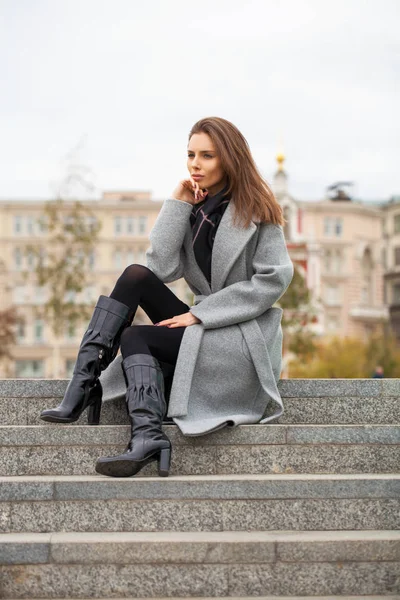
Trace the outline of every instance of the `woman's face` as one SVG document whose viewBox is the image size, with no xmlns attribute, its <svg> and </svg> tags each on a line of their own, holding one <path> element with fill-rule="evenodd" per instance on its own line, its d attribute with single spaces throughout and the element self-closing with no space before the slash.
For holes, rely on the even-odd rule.
<svg viewBox="0 0 400 600">
<path fill-rule="evenodd" d="M 209 135 L 203 132 L 192 135 L 188 145 L 188 157 L 187 164 L 188 170 L 192 178 L 195 174 L 203 177 L 194 179 L 194 181 L 197 181 L 201 189 L 207 189 L 211 197 L 224 188 L 227 181 L 226 174 L 222 168 L 220 158 L 216 151 L 213 143 Z"/>
</svg>

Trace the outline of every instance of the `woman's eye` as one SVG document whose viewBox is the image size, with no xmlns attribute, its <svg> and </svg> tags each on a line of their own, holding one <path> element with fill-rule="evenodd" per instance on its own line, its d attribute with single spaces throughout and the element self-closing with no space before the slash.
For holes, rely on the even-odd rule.
<svg viewBox="0 0 400 600">
<path fill-rule="evenodd" d="M 208 154 L 205 154 L 204 157 L 210 158 L 214 158 L 210 155 Z M 193 156 L 194 155 L 190 154 L 189 153 L 188 158 L 192 158 Z"/>
</svg>

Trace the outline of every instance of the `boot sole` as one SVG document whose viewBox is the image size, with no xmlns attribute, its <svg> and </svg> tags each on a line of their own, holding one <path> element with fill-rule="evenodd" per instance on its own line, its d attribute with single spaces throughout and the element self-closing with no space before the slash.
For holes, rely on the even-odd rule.
<svg viewBox="0 0 400 600">
<path fill-rule="evenodd" d="M 129 477 L 136 474 L 146 465 L 151 462 L 158 460 L 158 454 L 155 454 L 142 461 L 137 461 L 120 459 L 106 462 L 96 463 L 95 468 L 96 472 L 100 474 L 115 477 Z M 159 469 L 159 476 L 167 477 L 170 472 Z"/>
<path fill-rule="evenodd" d="M 78 420 L 78 418 L 65 418 L 48 415 L 43 415 L 45 416 L 40 416 L 40 419 L 48 422 L 61 423 L 69 423 L 74 422 Z"/>
</svg>

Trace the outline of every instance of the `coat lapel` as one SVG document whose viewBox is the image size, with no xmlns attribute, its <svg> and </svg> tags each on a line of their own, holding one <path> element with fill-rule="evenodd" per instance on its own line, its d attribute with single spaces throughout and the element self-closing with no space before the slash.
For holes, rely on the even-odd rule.
<svg viewBox="0 0 400 600">
<path fill-rule="evenodd" d="M 249 228 L 239 228 L 234 226 L 233 222 L 234 206 L 231 199 L 226 209 L 219 224 L 214 241 L 211 265 L 211 273 L 212 293 L 222 289 L 229 273 L 236 260 L 258 227 L 251 221 Z"/>
<path fill-rule="evenodd" d="M 192 245 L 192 233 L 190 225 L 185 236 L 184 244 L 188 259 L 187 269 L 190 280 L 195 281 L 200 292 L 206 296 L 223 288 L 224 284 L 229 273 L 236 260 L 258 227 L 251 221 L 249 228 L 239 228 L 234 226 L 233 222 L 234 206 L 231 199 L 226 209 L 219 224 L 214 241 L 212 253 L 211 266 L 211 289 L 206 278 L 200 268 L 195 257 Z"/>
</svg>

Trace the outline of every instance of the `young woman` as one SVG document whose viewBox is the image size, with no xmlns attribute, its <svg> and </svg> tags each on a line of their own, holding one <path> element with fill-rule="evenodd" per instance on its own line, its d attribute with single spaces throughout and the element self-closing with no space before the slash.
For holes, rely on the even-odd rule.
<svg viewBox="0 0 400 600">
<path fill-rule="evenodd" d="M 146 254 L 147 266 L 132 264 L 120 276 L 110 297 L 100 296 L 80 347 L 73 375 L 63 400 L 57 408 L 43 411 L 40 418 L 55 422 L 73 422 L 88 408 L 88 423 L 98 425 L 103 393 L 108 399 L 124 395 L 131 424 L 131 438 L 126 450 L 119 456 L 98 458 L 95 468 L 98 473 L 116 477 L 134 475 L 148 462 L 158 460 L 159 475 L 168 476 L 172 445 L 161 427 L 167 412 L 185 435 L 201 435 L 227 425 L 267 422 L 281 415 L 284 410 L 277 386 L 280 374 L 282 351 L 281 309 L 273 306 L 285 292 L 293 276 L 293 266 L 287 251 L 282 229 L 283 220 L 282 211 L 267 183 L 258 172 L 245 138 L 233 124 L 221 118 L 203 118 L 194 125 L 189 134 L 187 165 L 190 177 L 180 182 L 162 207 L 149 237 L 151 245 Z M 194 304 L 190 307 L 176 297 L 165 284 L 183 277 L 194 294 Z M 162 364 L 169 364 L 175 369 L 167 407 Z M 147 314 L 154 325 L 130 326 L 139 304 Z M 265 417 L 266 407 L 272 400 L 273 410 Z M 120 346 L 122 356 L 115 358 Z"/>
</svg>

